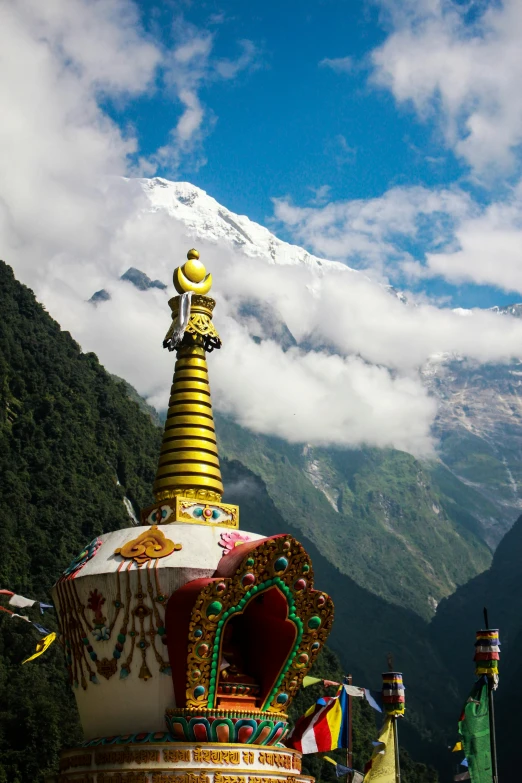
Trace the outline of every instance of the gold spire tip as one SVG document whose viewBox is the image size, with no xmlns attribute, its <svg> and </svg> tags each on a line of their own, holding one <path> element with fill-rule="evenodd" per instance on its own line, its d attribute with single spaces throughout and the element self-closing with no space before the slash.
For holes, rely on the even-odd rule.
<svg viewBox="0 0 522 783">
<path fill-rule="evenodd" d="M 187 261 L 181 266 L 176 268 L 173 275 L 173 281 L 176 291 L 180 294 L 191 292 L 201 295 L 206 295 L 212 286 L 212 275 L 206 271 L 205 265 L 199 260 L 199 251 L 192 249 L 187 252 Z"/>
</svg>

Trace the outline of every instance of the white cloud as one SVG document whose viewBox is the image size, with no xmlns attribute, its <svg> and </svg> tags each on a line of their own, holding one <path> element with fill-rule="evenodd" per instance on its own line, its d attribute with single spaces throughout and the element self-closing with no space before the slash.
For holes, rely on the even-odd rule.
<svg viewBox="0 0 522 783">
<path fill-rule="evenodd" d="M 341 73 L 351 72 L 354 67 L 353 59 L 349 56 L 337 58 L 325 58 L 320 61 L 319 64 L 320 67 L 327 67 L 336 72 Z"/>
<path fill-rule="evenodd" d="M 257 66 L 258 62 L 259 52 L 257 46 L 250 40 L 244 39 L 239 42 L 242 50 L 240 54 L 235 60 L 227 59 L 221 59 L 216 61 L 215 68 L 218 75 L 224 79 L 229 80 L 235 78 L 240 72 Z"/>
<path fill-rule="evenodd" d="M 522 35 L 522 4 L 517 0 L 472 6 L 445 0 L 421 0 L 414 2 L 399 0 L 381 0 L 381 4 L 388 13 L 391 23 L 391 31 L 383 44 L 372 52 L 375 82 L 390 89 L 399 103 L 410 103 L 421 118 L 433 117 L 441 125 L 447 144 L 479 173 L 508 171 L 515 161 L 515 153 L 522 141 L 522 58 L 520 54 L 520 43 Z"/>
<path fill-rule="evenodd" d="M 312 199 L 309 200 L 312 205 L 322 205 L 327 202 L 331 189 L 331 185 L 324 184 L 318 187 L 309 186 L 309 190 L 314 194 Z"/>
<path fill-rule="evenodd" d="M 391 188 L 380 197 L 362 200 L 340 201 L 304 207 L 296 206 L 287 199 L 274 199 L 274 214 L 276 222 L 284 226 L 296 241 L 304 244 L 319 255 L 336 259 L 365 270 L 369 276 L 396 279 L 442 277 L 453 284 L 468 283 L 492 286 L 508 292 L 522 292 L 522 181 L 505 198 L 482 206 L 459 188 L 434 190 L 422 187 Z"/>
<path fill-rule="evenodd" d="M 410 240 L 422 241 L 426 247 L 436 247 L 441 243 L 446 243 L 452 236 L 452 228 L 472 210 L 472 203 L 468 196 L 459 190 L 442 189 L 437 191 L 422 187 L 400 187 L 391 189 L 382 196 L 375 198 L 333 202 L 321 207 L 301 207 L 293 205 L 288 199 L 274 199 L 274 218 L 290 230 L 294 239 L 312 249 L 314 253 L 368 269 L 383 271 L 394 264 L 411 260 L 411 254 L 408 248 Z"/>
<path fill-rule="evenodd" d="M 275 342 L 268 340 L 259 344 L 253 343 L 245 329 L 232 320 L 222 330 L 225 344 L 220 356 L 212 359 L 211 374 L 213 393 L 221 410 L 230 414 L 242 425 L 256 432 L 269 433 L 293 442 L 306 442 L 315 445 L 359 445 L 366 443 L 380 447 L 393 447 L 421 454 L 430 454 L 433 448 L 430 426 L 436 413 L 436 403 L 416 379 L 406 376 L 395 377 L 384 367 L 372 366 L 353 356 L 345 358 L 320 352 L 291 349 L 285 352 Z"/>
<path fill-rule="evenodd" d="M 518 186 L 508 199 L 490 204 L 474 215 L 464 218 L 455 229 L 455 248 L 449 252 L 427 253 L 425 265 L 413 260 L 405 262 L 404 270 L 413 276 L 425 277 L 440 276 L 453 283 L 471 283 L 494 286 L 507 291 L 515 291 L 522 294 L 522 186 Z"/>
<path fill-rule="evenodd" d="M 333 349 L 345 358 L 356 355 L 370 364 L 388 368 L 392 374 L 417 379 L 419 370 L 430 357 L 439 353 L 459 355 L 478 362 L 505 361 L 522 354 L 522 320 L 500 316 L 492 312 L 476 310 L 466 312 L 467 317 L 446 307 L 438 307 L 411 297 L 412 304 L 408 306 L 382 286 L 375 283 L 362 274 L 342 268 L 330 268 L 320 275 L 307 268 L 267 266 L 258 262 L 243 263 L 241 274 L 232 263 L 220 271 L 219 285 L 226 294 L 231 313 L 238 311 L 241 302 L 255 300 L 268 304 L 288 326 L 298 343 Z"/>
<path fill-rule="evenodd" d="M 117 21 L 135 8 L 123 0 L 104 3 L 88 3 L 83 0 L 43 3 L 26 1 L 0 4 L 0 100 L 3 108 L 0 129 L 0 223 L 4 258 L 15 252 L 36 281 L 41 280 L 40 267 L 43 259 L 59 256 L 61 252 L 86 254 L 97 252 L 102 244 L 108 241 L 106 207 L 100 191 L 100 181 L 108 175 L 125 173 L 128 156 L 136 150 L 136 139 L 126 137 L 99 107 L 98 92 L 111 95 L 141 92 L 153 79 L 159 56 L 159 50 L 142 37 L 138 27 L 130 28 Z"/>
</svg>

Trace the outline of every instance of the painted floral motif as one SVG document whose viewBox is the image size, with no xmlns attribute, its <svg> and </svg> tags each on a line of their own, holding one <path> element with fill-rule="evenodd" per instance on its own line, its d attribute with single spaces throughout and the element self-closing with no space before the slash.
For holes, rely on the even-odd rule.
<svg viewBox="0 0 522 783">
<path fill-rule="evenodd" d="M 250 537 L 244 534 L 234 531 L 228 531 L 222 533 L 220 537 L 221 539 L 218 545 L 224 549 L 223 555 L 226 555 L 240 545 L 247 542 L 251 541 Z"/>
<path fill-rule="evenodd" d="M 106 619 L 102 612 L 102 607 L 105 602 L 105 598 L 96 589 L 90 592 L 87 604 L 87 607 L 94 612 L 94 626 L 92 632 L 93 637 L 98 641 L 105 641 L 109 639 L 110 635 L 110 628 L 105 625 Z"/>
<path fill-rule="evenodd" d="M 103 542 L 98 538 L 96 538 L 88 544 L 63 572 L 64 577 L 74 577 L 83 567 L 96 553 Z"/>
</svg>

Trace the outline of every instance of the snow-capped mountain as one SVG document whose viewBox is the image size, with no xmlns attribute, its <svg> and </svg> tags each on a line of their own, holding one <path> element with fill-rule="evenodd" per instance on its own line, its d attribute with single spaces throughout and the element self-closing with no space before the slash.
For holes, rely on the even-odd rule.
<svg viewBox="0 0 522 783">
<path fill-rule="evenodd" d="M 316 257 L 301 247 L 280 240 L 266 228 L 252 221 L 247 217 L 234 214 L 221 205 L 204 191 L 186 182 L 173 182 L 160 178 L 150 180 L 142 178 L 141 183 L 153 210 L 163 211 L 182 222 L 193 236 L 212 242 L 224 241 L 251 258 L 262 258 L 270 263 L 285 265 L 303 265 L 314 269 L 329 268 L 354 272 L 351 268 L 343 264 Z"/>
</svg>

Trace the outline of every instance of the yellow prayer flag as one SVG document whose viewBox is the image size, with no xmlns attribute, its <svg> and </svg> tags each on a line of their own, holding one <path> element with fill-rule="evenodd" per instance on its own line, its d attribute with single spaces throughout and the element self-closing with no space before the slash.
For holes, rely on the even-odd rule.
<svg viewBox="0 0 522 783">
<path fill-rule="evenodd" d="M 24 664 L 38 657 L 47 650 L 49 646 L 53 643 L 56 638 L 56 633 L 52 632 L 37 642 L 36 651 L 33 655 L 21 662 Z"/>
<path fill-rule="evenodd" d="M 380 744 L 375 749 L 372 756 L 371 767 L 366 774 L 364 778 L 364 783 L 372 783 L 377 780 L 380 783 L 396 783 L 396 768 L 394 739 L 395 723 L 394 719 L 388 717 L 385 722 L 378 739 Z"/>
<path fill-rule="evenodd" d="M 452 752 L 456 752 L 461 751 L 463 750 L 463 746 L 461 741 L 458 741 L 455 745 L 452 750 Z"/>
<path fill-rule="evenodd" d="M 337 766 L 338 762 L 328 756 L 323 756 L 323 759 Z"/>
<path fill-rule="evenodd" d="M 315 684 L 322 682 L 323 681 L 319 678 L 314 677 L 310 676 L 305 676 L 302 683 L 302 687 L 308 687 Z"/>
</svg>

